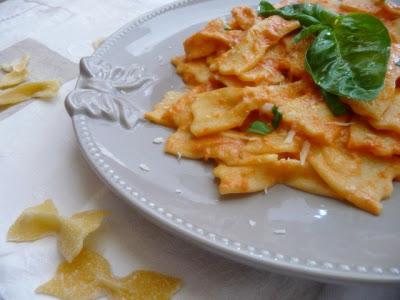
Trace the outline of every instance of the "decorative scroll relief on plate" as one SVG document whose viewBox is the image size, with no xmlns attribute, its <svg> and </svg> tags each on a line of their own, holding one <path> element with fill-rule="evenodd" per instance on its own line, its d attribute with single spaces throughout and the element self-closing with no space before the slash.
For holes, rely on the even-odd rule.
<svg viewBox="0 0 400 300">
<path fill-rule="evenodd" d="M 90 57 L 86 57 L 81 59 L 80 66 L 80 76 L 77 88 L 68 95 L 65 102 L 67 110 L 71 116 L 75 114 L 83 114 L 95 118 L 99 118 L 111 121 L 118 122 L 123 126 L 127 128 L 133 128 L 141 118 L 143 113 L 140 109 L 134 106 L 129 99 L 132 93 L 147 86 L 156 79 L 154 77 L 146 75 L 144 67 L 137 64 L 133 64 L 126 68 L 118 66 L 112 66 L 110 63 Z"/>
</svg>

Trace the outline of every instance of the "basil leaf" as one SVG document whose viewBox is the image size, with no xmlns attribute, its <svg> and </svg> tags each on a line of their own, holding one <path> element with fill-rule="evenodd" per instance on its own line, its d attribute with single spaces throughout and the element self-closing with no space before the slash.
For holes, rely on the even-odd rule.
<svg viewBox="0 0 400 300">
<path fill-rule="evenodd" d="M 277 106 L 275 104 L 272 109 L 273 117 L 271 123 L 274 129 L 278 128 L 280 123 L 282 119 L 282 113 L 280 112 L 279 111 Z"/>
<path fill-rule="evenodd" d="M 378 19 L 370 15 L 364 14 L 349 14 L 351 15 L 339 16 L 332 29 L 325 29 L 321 31 L 306 53 L 306 67 L 316 84 L 324 90 L 336 95 L 355 99 L 368 101 L 376 98 L 383 87 L 388 62 L 390 54 L 390 49 L 391 41 L 387 30 L 383 23 Z"/>
<path fill-rule="evenodd" d="M 341 102 L 339 97 L 324 90 L 320 90 L 326 103 L 328 107 L 335 116 L 339 116 L 344 115 L 349 113 L 349 109 L 348 108 L 345 104 Z"/>
<path fill-rule="evenodd" d="M 316 4 L 296 4 L 283 7 L 279 9 L 275 9 L 273 5 L 267 1 L 262 0 L 260 3 L 258 11 L 258 14 L 262 16 L 267 17 L 274 15 L 278 15 L 286 19 L 297 20 L 304 26 L 309 26 L 319 24 L 329 25 L 333 25 L 338 14 L 333 13 L 324 9 L 320 5 Z"/>
<path fill-rule="evenodd" d="M 258 9 L 258 14 L 263 16 L 266 17 L 265 14 L 269 14 L 267 13 L 271 11 L 276 11 L 275 7 L 270 3 L 267 1 L 261 0 Z"/>
<path fill-rule="evenodd" d="M 327 28 L 327 26 L 322 24 L 314 24 L 316 25 L 312 25 L 303 29 L 295 36 L 294 35 L 293 42 L 296 43 L 322 30 Z"/>
<path fill-rule="evenodd" d="M 267 1 L 262 0 L 259 7 L 259 14 L 265 17 L 273 15 L 278 15 L 286 19 L 297 20 L 305 27 L 295 38 L 295 42 L 314 34 L 318 33 L 316 38 L 307 51 L 305 65 L 316 84 L 320 86 L 323 90 L 335 95 L 357 100 L 368 101 L 375 99 L 383 88 L 390 52 L 391 41 L 388 31 L 382 21 L 372 15 L 362 14 L 339 15 L 324 9 L 320 6 L 315 4 L 295 4 L 276 9 Z"/>
<path fill-rule="evenodd" d="M 257 120 L 258 121 L 254 121 L 247 130 L 247 132 L 261 135 L 265 135 L 272 132 L 274 130 L 270 127 L 264 122 Z"/>
</svg>

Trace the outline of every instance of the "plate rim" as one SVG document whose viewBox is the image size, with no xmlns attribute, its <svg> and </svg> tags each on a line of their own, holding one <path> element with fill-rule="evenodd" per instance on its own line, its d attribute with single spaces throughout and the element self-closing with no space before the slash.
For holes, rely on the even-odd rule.
<svg viewBox="0 0 400 300">
<path fill-rule="evenodd" d="M 125 179 L 109 167 L 105 168 L 104 156 L 98 147 L 87 123 L 92 118 L 81 112 L 74 112 L 67 109 L 71 116 L 74 130 L 81 151 L 91 167 L 98 176 L 111 190 L 144 215 L 148 219 L 169 232 L 215 253 L 239 262 L 258 268 L 290 276 L 294 276 L 332 283 L 375 283 L 398 284 L 400 280 L 400 269 L 396 266 L 384 271 L 381 266 L 375 266 L 349 265 L 336 262 L 319 261 L 314 259 L 300 259 L 280 253 L 273 253 L 267 250 L 238 242 L 208 231 L 166 211 L 154 203 L 138 194 L 133 187 L 127 185 Z M 132 30 L 146 22 L 166 12 L 194 4 L 207 1 L 208 0 L 177 0 L 154 9 L 135 18 L 107 38 L 103 44 L 92 54 L 91 58 L 101 59 L 115 44 Z M 82 75 L 82 71 L 80 71 L 77 84 L 72 92 L 76 90 Z"/>
</svg>

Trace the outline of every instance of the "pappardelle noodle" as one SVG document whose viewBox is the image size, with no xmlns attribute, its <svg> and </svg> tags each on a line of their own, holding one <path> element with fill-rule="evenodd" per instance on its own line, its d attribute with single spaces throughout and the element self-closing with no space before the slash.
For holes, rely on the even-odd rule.
<svg viewBox="0 0 400 300">
<path fill-rule="evenodd" d="M 172 58 L 172 62 L 188 89 L 184 91 L 168 91 L 163 98 L 146 117 L 149 121 L 176 129 L 164 145 L 167 153 L 192 159 L 215 160 L 214 174 L 218 179 L 219 194 L 249 193 L 263 191 L 279 183 L 311 193 L 343 200 L 369 213 L 379 215 L 382 209 L 381 201 L 389 197 L 393 190 L 393 180 L 400 179 L 400 6 L 393 1 L 369 0 L 332 0 L 296 1 L 286 0 L 274 5 L 262 0 L 257 10 L 246 6 L 233 7 L 230 20 L 220 19 L 210 20 L 202 29 L 183 41 L 184 55 Z"/>
</svg>

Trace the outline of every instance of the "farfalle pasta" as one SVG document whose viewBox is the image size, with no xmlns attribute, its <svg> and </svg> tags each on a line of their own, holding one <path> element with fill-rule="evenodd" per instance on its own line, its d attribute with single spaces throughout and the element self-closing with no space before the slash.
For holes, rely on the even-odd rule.
<svg viewBox="0 0 400 300">
<path fill-rule="evenodd" d="M 117 277 L 112 274 L 110 265 L 106 259 L 95 251 L 84 248 L 76 258 L 71 262 L 64 262 L 60 264 L 53 278 L 36 289 L 37 293 L 49 295 L 65 300 L 70 300 L 81 299 L 92 300 L 97 299 L 102 296 L 107 296 L 108 299 L 116 300 L 165 299 L 169 299 L 179 290 L 181 283 L 180 279 L 155 272 L 139 270 L 132 273 L 124 277 Z"/>
<path fill-rule="evenodd" d="M 25 209 L 22 213 L 12 225 L 9 230 L 7 236 L 7 240 L 11 242 L 25 242 L 34 241 L 50 235 L 57 235 L 58 239 L 58 246 L 61 253 L 67 261 L 71 262 L 79 254 L 83 247 L 85 238 L 91 233 L 98 229 L 108 212 L 103 210 L 95 210 L 87 211 L 75 214 L 68 218 L 59 215 L 58 211 L 51 200 L 46 200 L 41 204 Z"/>
<path fill-rule="evenodd" d="M 186 91 L 169 91 L 146 117 L 149 121 L 176 129 L 166 143 L 165 152 L 193 159 L 214 160 L 216 164 L 214 174 L 219 180 L 220 194 L 248 193 L 262 191 L 276 184 L 281 183 L 307 192 L 344 200 L 365 211 L 377 215 L 382 211 L 381 200 L 389 197 L 393 189 L 393 181 L 400 176 L 400 104 L 399 89 L 400 67 L 399 36 L 400 10 L 389 1 L 327 1 L 323 0 L 305 1 L 282 1 L 274 6 L 266 1 L 261 1 L 258 10 L 245 6 L 235 7 L 229 20 L 220 19 L 212 20 L 201 30 L 183 41 L 185 54 L 171 60 L 187 87 Z"/>
<path fill-rule="evenodd" d="M 7 236 L 8 242 L 25 242 L 34 241 L 50 235 L 57 235 L 59 250 L 65 259 L 58 267 L 56 273 L 52 279 L 37 288 L 35 292 L 56 297 L 65 300 L 85 299 L 90 300 L 105 296 L 109 299 L 119 300 L 158 299 L 169 299 L 181 288 L 181 279 L 155 272 L 142 270 L 135 271 L 124 277 L 113 276 L 109 262 L 97 252 L 85 246 L 84 242 L 87 236 L 99 228 L 103 220 L 109 213 L 103 210 L 91 210 L 77 213 L 68 218 L 60 215 L 52 200 L 46 200 L 41 204 L 25 209 L 9 229 Z"/>
</svg>

